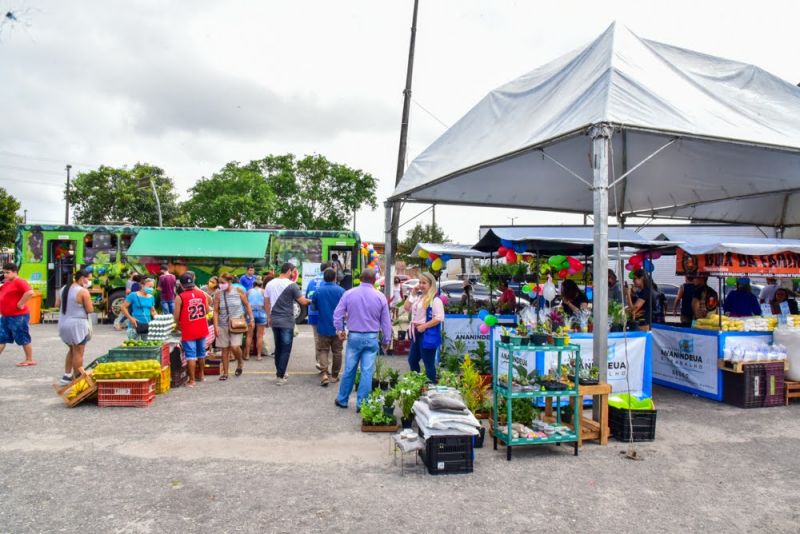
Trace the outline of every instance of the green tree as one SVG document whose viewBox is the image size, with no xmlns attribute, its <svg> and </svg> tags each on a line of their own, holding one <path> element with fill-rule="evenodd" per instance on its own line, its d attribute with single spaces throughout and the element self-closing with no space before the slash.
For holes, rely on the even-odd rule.
<svg viewBox="0 0 800 534">
<path fill-rule="evenodd" d="M 210 178 L 203 178 L 190 189 L 191 197 L 181 206 L 188 225 L 206 227 L 247 228 L 270 223 L 274 217 L 276 196 L 261 173 L 258 164 L 252 162 L 244 166 L 237 162 L 230 162 Z"/>
<path fill-rule="evenodd" d="M 406 237 L 398 245 L 398 258 L 409 264 L 413 264 L 421 266 L 425 265 L 425 260 L 417 256 L 411 254 L 418 243 L 445 243 L 449 242 L 449 238 L 445 235 L 443 230 L 440 226 L 433 224 L 423 225 L 420 221 L 415 226 L 406 233 Z"/>
<path fill-rule="evenodd" d="M 346 227 L 354 212 L 366 205 L 373 209 L 377 207 L 376 191 L 378 182 L 372 175 L 345 165 L 331 162 L 322 155 L 309 155 L 298 161 L 292 153 L 278 156 L 272 155 L 253 163 L 258 165 L 269 186 L 276 195 L 277 201 L 271 222 L 290 228 L 305 229 L 341 229 Z"/>
<path fill-rule="evenodd" d="M 21 218 L 17 213 L 21 206 L 20 202 L 13 196 L 8 193 L 5 189 L 0 188 L 0 247 L 4 248 L 8 247 L 10 248 L 14 246 L 16 231 L 16 225 L 22 222 Z"/>
<path fill-rule="evenodd" d="M 164 225 L 174 225 L 182 222 L 173 180 L 165 175 L 161 168 L 149 164 L 137 163 L 131 169 L 102 166 L 96 170 L 80 173 L 70 185 L 67 196 L 74 209 L 75 222 L 81 224 L 90 224 L 127 223 L 144 226 L 154 226 L 158 224 L 158 215 L 156 201 L 153 195 L 151 182 L 155 184 L 158 193 Z"/>
</svg>

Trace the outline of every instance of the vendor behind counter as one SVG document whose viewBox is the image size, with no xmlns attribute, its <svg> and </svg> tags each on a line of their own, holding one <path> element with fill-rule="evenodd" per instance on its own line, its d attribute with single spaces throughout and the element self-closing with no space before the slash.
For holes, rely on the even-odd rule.
<svg viewBox="0 0 800 534">
<path fill-rule="evenodd" d="M 730 292 L 725 299 L 723 309 L 730 317 L 738 317 L 761 316 L 761 310 L 758 299 L 752 292 L 749 278 L 738 278 L 736 281 L 736 289 Z"/>
</svg>

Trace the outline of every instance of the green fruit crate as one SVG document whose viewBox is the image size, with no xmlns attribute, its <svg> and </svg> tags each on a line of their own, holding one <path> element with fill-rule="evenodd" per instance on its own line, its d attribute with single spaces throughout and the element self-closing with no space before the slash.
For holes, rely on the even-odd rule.
<svg viewBox="0 0 800 534">
<path fill-rule="evenodd" d="M 157 347 L 120 347 L 112 348 L 102 361 L 98 357 L 98 363 L 135 361 L 153 359 L 160 360 L 162 366 L 170 366 L 170 353 L 168 343 Z"/>
</svg>

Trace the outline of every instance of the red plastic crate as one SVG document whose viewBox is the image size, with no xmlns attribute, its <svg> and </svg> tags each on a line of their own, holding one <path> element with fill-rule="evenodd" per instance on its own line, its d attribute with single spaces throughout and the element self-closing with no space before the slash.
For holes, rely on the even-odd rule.
<svg viewBox="0 0 800 534">
<path fill-rule="evenodd" d="M 221 371 L 221 360 L 205 358 L 204 376 L 220 375 Z"/>
<path fill-rule="evenodd" d="M 98 406 L 103 407 L 115 406 L 136 407 L 145 407 L 150 405 L 155 398 L 156 393 L 155 378 L 145 379 L 105 380 L 98 380 Z"/>
</svg>

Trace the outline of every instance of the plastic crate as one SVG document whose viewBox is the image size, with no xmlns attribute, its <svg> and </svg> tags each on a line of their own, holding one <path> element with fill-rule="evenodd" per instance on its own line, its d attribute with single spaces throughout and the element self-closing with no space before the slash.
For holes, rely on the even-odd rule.
<svg viewBox="0 0 800 534">
<path fill-rule="evenodd" d="M 158 347 L 118 347 L 110 349 L 108 354 L 102 360 L 98 358 L 97 363 L 116 362 L 122 362 L 153 359 L 160 360 L 162 366 L 166 366 L 170 365 L 170 352 L 168 343 Z"/>
<path fill-rule="evenodd" d="M 769 363 L 757 363 L 744 365 L 741 373 L 725 371 L 723 375 L 723 402 L 742 408 L 750 408 L 780 406 L 785 403 L 784 362 L 771 362 Z"/>
<path fill-rule="evenodd" d="M 151 405 L 155 397 L 155 379 L 145 379 L 107 380 L 98 380 L 98 406 L 103 407 L 117 406 L 132 407 L 145 407 Z"/>
<path fill-rule="evenodd" d="M 220 375 L 221 371 L 221 360 L 205 358 L 204 376 Z"/>
<path fill-rule="evenodd" d="M 631 423 L 633 430 L 633 442 L 647 441 L 651 441 L 655 440 L 657 410 L 628 410 L 609 406 L 609 424 L 610 432 L 617 440 L 625 442 L 631 441 Z M 633 420 L 629 422 L 629 413 Z"/>
<path fill-rule="evenodd" d="M 171 371 L 169 366 L 164 366 L 159 377 L 156 382 L 156 394 L 161 394 L 165 393 L 169 391 L 171 386 Z"/>
<path fill-rule="evenodd" d="M 425 448 L 419 451 L 428 472 L 433 475 L 444 474 L 471 473 L 473 469 L 474 452 L 473 447 L 473 436 L 469 435 L 435 436 L 424 437 L 425 441 Z"/>
<path fill-rule="evenodd" d="M 174 388 L 184 386 L 188 379 L 188 369 L 186 365 L 176 367 L 171 367 L 171 387 Z"/>
</svg>

